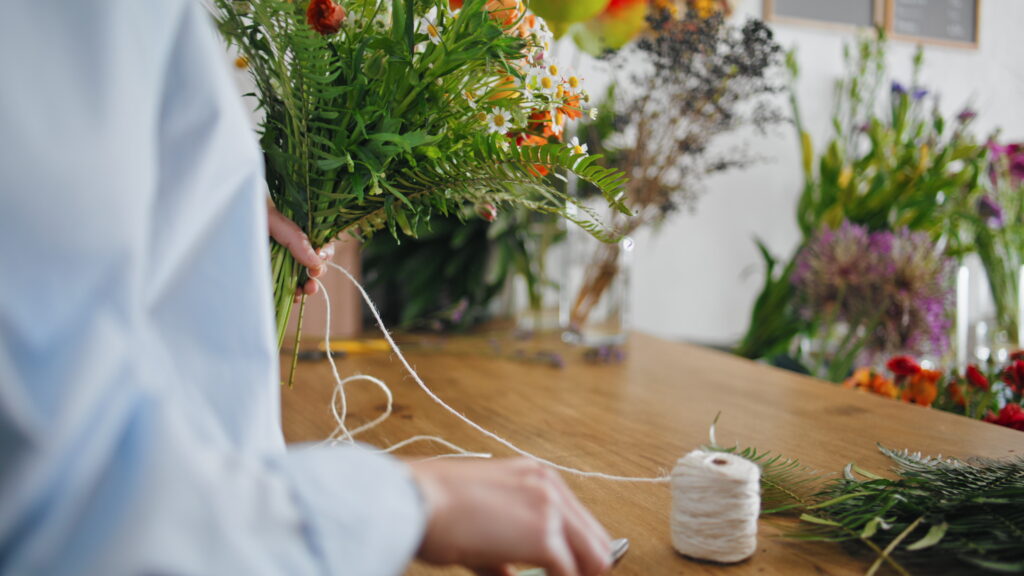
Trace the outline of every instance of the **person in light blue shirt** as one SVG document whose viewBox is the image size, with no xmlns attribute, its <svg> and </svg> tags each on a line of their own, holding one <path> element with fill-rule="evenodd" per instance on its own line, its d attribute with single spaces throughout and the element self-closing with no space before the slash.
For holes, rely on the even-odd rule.
<svg viewBox="0 0 1024 576">
<path fill-rule="evenodd" d="M 464 564 L 483 573 L 511 573 L 510 562 L 538 563 L 556 576 L 595 575 L 608 569 L 608 536 L 553 472 L 527 461 L 403 463 L 362 449 L 313 447 L 286 450 L 281 431 L 267 244 L 268 224 L 260 154 L 241 103 L 234 91 L 208 17 L 198 2 L 190 0 L 13 0 L 0 11 L 0 575 L 399 575 L 415 555 L 429 562 Z M 276 222 L 275 234 L 312 268 L 320 265 L 297 228 Z"/>
</svg>

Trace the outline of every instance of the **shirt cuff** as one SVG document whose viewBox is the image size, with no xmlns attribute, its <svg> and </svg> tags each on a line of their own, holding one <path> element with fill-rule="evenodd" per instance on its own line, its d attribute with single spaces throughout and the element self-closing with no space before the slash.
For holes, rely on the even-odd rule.
<svg viewBox="0 0 1024 576">
<path fill-rule="evenodd" d="M 395 459 L 360 447 L 329 448 L 325 447 L 296 447 L 286 454 L 286 472 L 291 478 L 299 504 L 305 511 L 307 537 L 314 552 L 321 557 L 328 573 L 349 576 L 397 576 L 403 573 L 419 547 L 426 528 L 427 510 L 419 489 L 408 468 Z"/>
</svg>

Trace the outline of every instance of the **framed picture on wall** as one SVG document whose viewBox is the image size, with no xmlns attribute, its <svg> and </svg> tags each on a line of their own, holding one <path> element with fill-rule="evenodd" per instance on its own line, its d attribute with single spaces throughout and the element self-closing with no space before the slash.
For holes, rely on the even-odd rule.
<svg viewBox="0 0 1024 576">
<path fill-rule="evenodd" d="M 885 0 L 764 0 L 764 17 L 766 21 L 845 29 L 868 28 L 885 24 Z"/>
<path fill-rule="evenodd" d="M 886 29 L 892 38 L 906 41 L 963 48 L 977 49 L 979 42 L 981 0 L 887 0 L 885 20 Z"/>
</svg>

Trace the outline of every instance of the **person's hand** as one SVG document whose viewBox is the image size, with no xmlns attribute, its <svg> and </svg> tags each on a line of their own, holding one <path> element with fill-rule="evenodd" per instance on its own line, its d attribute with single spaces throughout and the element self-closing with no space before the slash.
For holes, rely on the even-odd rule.
<svg viewBox="0 0 1024 576">
<path fill-rule="evenodd" d="M 268 197 L 267 202 L 269 235 L 280 244 L 286 247 L 298 263 L 306 267 L 310 279 L 296 292 L 296 300 L 303 294 L 310 295 L 315 294 L 318 289 L 315 279 L 322 275 L 326 269 L 325 262 L 330 261 L 334 255 L 334 244 L 330 243 L 323 247 L 318 252 L 314 250 L 308 238 L 298 225 L 278 211 Z"/>
<path fill-rule="evenodd" d="M 597 576 L 610 570 L 611 543 L 609 535 L 576 498 L 555 471 L 529 459 L 482 461 L 436 460 L 409 464 L 427 503 L 430 518 L 418 555 L 421 560 L 435 564 L 460 564 L 482 575 L 514 576 L 513 563 L 524 563 L 544 568 L 550 576 Z"/>
</svg>

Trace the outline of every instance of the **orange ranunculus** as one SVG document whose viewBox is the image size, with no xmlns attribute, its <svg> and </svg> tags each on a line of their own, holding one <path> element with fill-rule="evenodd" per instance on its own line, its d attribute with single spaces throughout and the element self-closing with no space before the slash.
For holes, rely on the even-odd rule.
<svg viewBox="0 0 1024 576">
<path fill-rule="evenodd" d="M 903 392 L 903 400 L 925 406 L 931 406 L 937 397 L 938 393 L 937 383 L 942 376 L 941 372 L 930 370 L 922 369 L 917 373 L 910 377 L 907 385 Z"/>
<path fill-rule="evenodd" d="M 311 27 L 322 35 L 333 34 L 338 32 L 345 18 L 346 14 L 343 7 L 334 3 L 333 0 L 311 0 L 308 6 L 306 14 L 307 18 L 307 22 Z"/>
</svg>

